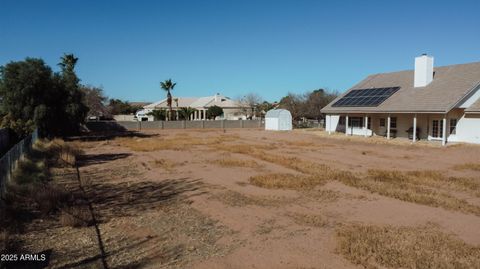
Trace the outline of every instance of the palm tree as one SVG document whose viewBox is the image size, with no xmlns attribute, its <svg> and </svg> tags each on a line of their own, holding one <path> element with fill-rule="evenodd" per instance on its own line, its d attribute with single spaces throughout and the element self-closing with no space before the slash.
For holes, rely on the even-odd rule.
<svg viewBox="0 0 480 269">
<path fill-rule="evenodd" d="M 177 83 L 173 83 L 171 79 L 169 79 L 162 82 L 160 82 L 160 87 L 167 92 L 167 104 L 169 108 L 169 117 L 171 121 L 172 113 L 172 99 L 171 90 L 173 90 L 176 84 Z"/>
<path fill-rule="evenodd" d="M 61 63 L 57 64 L 62 68 L 63 71 L 72 72 L 78 60 L 78 58 L 73 55 L 75 54 L 63 54 L 65 55 L 60 58 L 61 59 Z"/>
<path fill-rule="evenodd" d="M 198 111 L 194 108 L 188 107 L 181 107 L 179 111 L 180 114 L 184 120 L 190 120 L 190 116 L 196 111 Z"/>
<path fill-rule="evenodd" d="M 154 110 L 146 114 L 148 115 L 151 116 L 149 115 L 153 116 L 155 121 L 161 121 L 166 119 L 166 111 L 163 109 L 159 110 Z"/>
</svg>

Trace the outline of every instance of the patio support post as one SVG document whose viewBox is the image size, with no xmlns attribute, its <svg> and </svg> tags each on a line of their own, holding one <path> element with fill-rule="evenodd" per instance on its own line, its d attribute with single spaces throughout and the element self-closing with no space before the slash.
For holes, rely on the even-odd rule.
<svg viewBox="0 0 480 269">
<path fill-rule="evenodd" d="M 446 144 L 446 123 L 447 123 L 446 119 L 446 115 L 445 114 L 443 118 L 442 122 L 443 120 L 442 129 L 442 146 L 445 146 Z"/>
<path fill-rule="evenodd" d="M 364 136 L 367 137 L 368 135 L 368 115 L 365 115 L 364 131 Z"/>
<path fill-rule="evenodd" d="M 391 117 L 389 113 L 387 120 L 387 139 L 390 139 L 390 131 L 391 121 Z"/>
<path fill-rule="evenodd" d="M 345 135 L 348 136 L 349 121 L 349 117 L 350 116 L 346 115 L 345 120 Z"/>
<path fill-rule="evenodd" d="M 332 129 L 331 122 L 331 115 L 327 115 L 328 119 L 328 124 L 329 122 L 328 127 L 328 133 L 330 136 L 331 132 L 331 127 Z"/>
<path fill-rule="evenodd" d="M 416 137 L 417 121 L 417 114 L 414 114 L 413 123 L 413 135 L 412 142 L 415 143 L 416 141 Z"/>
</svg>

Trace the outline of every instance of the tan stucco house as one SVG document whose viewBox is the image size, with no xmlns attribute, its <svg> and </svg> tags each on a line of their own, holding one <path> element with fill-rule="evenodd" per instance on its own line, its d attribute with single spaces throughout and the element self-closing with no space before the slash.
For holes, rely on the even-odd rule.
<svg viewBox="0 0 480 269">
<path fill-rule="evenodd" d="M 444 145 L 448 142 L 459 142 L 480 143 L 480 62 L 437 67 L 433 65 L 433 57 L 425 55 L 415 58 L 415 69 L 411 70 L 371 75 L 341 95 L 321 110 L 326 114 L 325 126 L 327 132 L 343 132 L 347 135 L 384 136 L 389 139 L 395 137 L 405 137 L 410 139 L 414 142 L 419 139 L 438 140 Z"/>
<path fill-rule="evenodd" d="M 196 109 L 190 120 L 203 120 L 207 119 L 206 113 L 209 107 L 214 106 L 222 107 L 224 114 L 216 119 L 234 120 L 245 119 L 247 118 L 246 111 L 248 110 L 236 101 L 229 98 L 218 93 L 212 96 L 200 97 L 174 97 L 172 103 L 173 116 L 178 118 L 178 113 L 175 112 L 183 107 L 190 107 Z M 157 102 L 144 106 L 142 113 L 146 114 L 154 110 L 168 110 L 167 99 L 164 99 Z M 153 117 L 149 117 L 149 120 L 153 120 Z"/>
</svg>

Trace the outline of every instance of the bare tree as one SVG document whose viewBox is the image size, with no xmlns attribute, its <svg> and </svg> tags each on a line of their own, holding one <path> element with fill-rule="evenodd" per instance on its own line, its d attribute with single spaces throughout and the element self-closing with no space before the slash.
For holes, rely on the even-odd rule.
<svg viewBox="0 0 480 269">
<path fill-rule="evenodd" d="M 260 111 L 258 111 L 258 106 L 263 102 L 263 98 L 259 95 L 255 93 L 249 93 L 238 99 L 238 101 L 243 111 L 247 116 L 248 118 L 252 118 L 254 116 L 259 116 Z"/>
<path fill-rule="evenodd" d="M 85 104 L 89 109 L 88 116 L 110 116 L 109 110 L 106 105 L 108 98 L 104 96 L 102 88 L 91 86 L 81 86 L 81 90 L 84 94 L 84 100 Z"/>
<path fill-rule="evenodd" d="M 279 106 L 290 111 L 294 120 L 299 120 L 303 118 L 321 120 L 323 117 L 321 110 L 324 107 L 334 99 L 337 97 L 337 93 L 322 89 L 317 89 L 319 90 L 310 91 L 303 94 L 298 94 L 290 93 L 286 96 L 281 99 Z"/>
<path fill-rule="evenodd" d="M 301 94 L 288 93 L 288 95 L 282 98 L 280 101 L 279 107 L 284 109 L 289 110 L 292 116 L 293 120 L 299 120 L 304 114 L 305 100 L 305 96 Z"/>
</svg>

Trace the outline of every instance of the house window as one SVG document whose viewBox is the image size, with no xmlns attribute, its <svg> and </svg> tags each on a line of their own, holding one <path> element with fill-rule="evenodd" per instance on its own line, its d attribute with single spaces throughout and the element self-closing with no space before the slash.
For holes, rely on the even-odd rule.
<svg viewBox="0 0 480 269">
<path fill-rule="evenodd" d="M 379 126 L 381 127 L 385 127 L 386 126 L 385 122 L 385 118 L 380 118 Z"/>
<path fill-rule="evenodd" d="M 432 137 L 437 138 L 442 138 L 443 122 L 442 120 L 433 120 L 432 123 Z"/>
<path fill-rule="evenodd" d="M 450 134 L 456 134 L 456 131 L 457 119 L 450 119 Z"/>
<path fill-rule="evenodd" d="M 341 116 L 339 119 L 339 125 L 345 125 L 345 117 Z"/>
<path fill-rule="evenodd" d="M 371 129 L 371 117 L 368 117 L 367 120 L 367 129 Z"/>
<path fill-rule="evenodd" d="M 390 124 L 390 128 L 395 129 L 397 128 L 397 119 L 396 117 L 392 117 L 391 120 Z"/>
<path fill-rule="evenodd" d="M 351 127 L 355 127 L 359 128 L 363 127 L 362 120 L 364 118 L 360 117 L 353 117 L 349 118 L 350 121 L 349 126 Z"/>
</svg>

